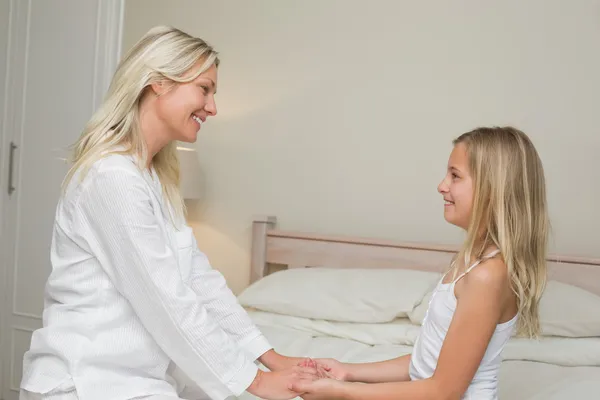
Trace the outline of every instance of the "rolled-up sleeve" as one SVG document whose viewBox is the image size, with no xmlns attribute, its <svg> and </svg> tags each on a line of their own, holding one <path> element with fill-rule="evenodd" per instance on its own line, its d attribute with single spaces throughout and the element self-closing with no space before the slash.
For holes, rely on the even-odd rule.
<svg viewBox="0 0 600 400">
<path fill-rule="evenodd" d="M 254 360 L 272 348 L 269 342 L 255 325 L 247 313 L 239 303 L 227 285 L 223 275 L 218 271 L 212 268 L 207 257 L 199 249 L 194 238 L 193 248 L 191 282 L 191 287 L 204 301 L 209 314 L 215 318 L 219 324 L 232 338 L 238 345 L 242 349 Z"/>
<path fill-rule="evenodd" d="M 257 367 L 246 353 L 241 351 L 208 311 L 206 301 L 183 282 L 179 273 L 177 255 L 167 239 L 165 224 L 158 219 L 154 212 L 150 188 L 142 177 L 127 169 L 110 169 L 96 173 L 94 177 L 88 180 L 76 204 L 76 212 L 80 213 L 83 225 L 87 225 L 84 238 L 117 289 L 128 301 L 141 322 L 165 353 L 212 399 L 224 399 L 232 395 L 238 396 L 251 384 L 257 374 Z"/>
</svg>

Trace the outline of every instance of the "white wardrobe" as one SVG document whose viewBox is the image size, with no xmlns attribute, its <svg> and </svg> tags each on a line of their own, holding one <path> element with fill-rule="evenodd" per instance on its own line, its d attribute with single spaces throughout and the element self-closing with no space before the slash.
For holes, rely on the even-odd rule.
<svg viewBox="0 0 600 400">
<path fill-rule="evenodd" d="M 23 353 L 28 349 L 31 333 L 42 325 L 44 285 L 50 271 L 49 250 L 54 213 L 62 180 L 67 170 L 64 159 L 68 145 L 74 142 L 104 94 L 119 57 L 123 8 L 122 0 L 0 0 L 0 255 L 0 400 L 14 400 L 18 398 Z"/>
</svg>

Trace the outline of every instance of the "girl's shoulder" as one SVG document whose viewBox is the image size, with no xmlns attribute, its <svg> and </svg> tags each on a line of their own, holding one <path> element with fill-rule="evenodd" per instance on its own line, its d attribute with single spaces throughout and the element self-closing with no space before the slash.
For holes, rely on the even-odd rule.
<svg viewBox="0 0 600 400">
<path fill-rule="evenodd" d="M 499 255 L 495 257 L 483 260 L 474 268 L 469 271 L 457 284 L 456 296 L 459 297 L 461 293 L 474 289 L 479 290 L 484 289 L 491 294 L 495 294 L 504 297 L 510 290 L 510 278 L 507 265 Z"/>
</svg>

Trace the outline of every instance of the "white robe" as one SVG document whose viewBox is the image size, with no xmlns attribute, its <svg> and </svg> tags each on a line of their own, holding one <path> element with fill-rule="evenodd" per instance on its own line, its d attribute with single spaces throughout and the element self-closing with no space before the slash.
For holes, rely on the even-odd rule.
<svg viewBox="0 0 600 400">
<path fill-rule="evenodd" d="M 175 385 L 170 374 L 175 365 L 212 399 L 221 400 L 241 394 L 250 385 L 257 373 L 256 359 L 271 347 L 229 290 L 222 275 L 211 267 L 205 255 L 199 251 L 192 230 L 185 224 L 173 224 L 158 178 L 154 172 L 138 169 L 133 156 L 111 155 L 95 163 L 81 184 L 76 174 L 57 207 L 51 250 L 52 271 L 46 286 L 43 328 L 33 333 L 30 350 L 25 354 L 21 388 L 29 392 L 47 393 L 59 387 L 74 387 L 79 397 L 88 400 L 115 400 L 152 395 L 177 395 L 182 388 Z"/>
</svg>

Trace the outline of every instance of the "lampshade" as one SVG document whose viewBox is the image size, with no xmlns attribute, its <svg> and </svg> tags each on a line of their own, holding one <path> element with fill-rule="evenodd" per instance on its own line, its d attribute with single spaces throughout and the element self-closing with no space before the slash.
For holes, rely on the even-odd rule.
<svg viewBox="0 0 600 400">
<path fill-rule="evenodd" d="M 202 191 L 201 171 L 197 153 L 195 149 L 189 147 L 179 146 L 177 147 L 180 166 L 180 190 L 184 200 L 191 199 L 200 199 Z"/>
</svg>

